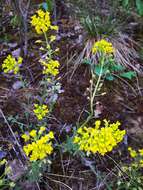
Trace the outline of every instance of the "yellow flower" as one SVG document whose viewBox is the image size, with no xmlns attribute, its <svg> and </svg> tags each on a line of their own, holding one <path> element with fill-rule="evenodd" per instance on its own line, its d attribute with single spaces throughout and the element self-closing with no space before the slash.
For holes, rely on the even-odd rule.
<svg viewBox="0 0 143 190">
<path fill-rule="evenodd" d="M 29 141 L 30 137 L 28 134 L 23 134 L 21 137 L 23 138 L 25 142 Z"/>
<path fill-rule="evenodd" d="M 54 25 L 55 26 L 50 26 L 51 30 L 56 30 L 56 31 L 60 28 L 58 26 Z"/>
<path fill-rule="evenodd" d="M 42 134 L 46 129 L 46 127 L 42 126 L 41 125 L 39 132 L 37 133 Z"/>
<path fill-rule="evenodd" d="M 110 43 L 107 41 L 103 39 L 102 40 L 95 42 L 92 48 L 92 53 L 95 54 L 98 52 L 100 52 L 106 54 L 110 54 L 114 53 L 114 49 L 112 45 L 112 43 Z"/>
<path fill-rule="evenodd" d="M 51 50 L 51 48 L 50 44 L 47 44 L 47 49 L 50 50 Z"/>
<path fill-rule="evenodd" d="M 143 156 L 143 149 L 139 149 L 140 156 Z"/>
<path fill-rule="evenodd" d="M 11 188 L 14 188 L 16 184 L 14 182 L 10 182 L 9 184 Z"/>
<path fill-rule="evenodd" d="M 39 34 L 46 33 L 49 29 L 54 30 L 58 31 L 56 30 L 58 30 L 58 26 L 53 26 L 52 27 L 50 18 L 50 14 L 47 10 L 46 12 L 41 9 L 39 9 L 36 13 L 36 14 L 31 17 L 31 25 L 35 27 L 36 32 Z"/>
<path fill-rule="evenodd" d="M 53 139 L 54 138 L 54 134 L 51 130 L 48 135 L 49 137 L 49 139 Z"/>
<path fill-rule="evenodd" d="M 51 144 L 52 143 L 48 144 L 45 146 L 45 149 L 46 153 L 50 155 L 53 150 L 53 146 L 52 148 Z"/>
<path fill-rule="evenodd" d="M 52 42 L 56 40 L 56 36 L 52 35 L 50 37 L 50 42 Z"/>
<path fill-rule="evenodd" d="M 33 130 L 29 133 L 31 137 L 35 138 L 37 135 L 37 131 L 35 130 Z"/>
<path fill-rule="evenodd" d="M 17 74 L 19 71 L 20 64 L 22 63 L 23 59 L 22 57 L 18 57 L 17 61 L 12 55 L 8 55 L 6 59 L 3 61 L 2 68 L 3 69 L 5 73 L 14 72 L 12 73 Z"/>
<path fill-rule="evenodd" d="M 128 151 L 129 151 L 131 157 L 133 158 L 137 157 L 137 152 L 130 147 L 128 147 Z"/>
<path fill-rule="evenodd" d="M 133 147 L 128 147 L 128 152 L 129 150 L 130 155 L 134 160 L 132 164 L 131 162 L 131 166 L 132 166 L 139 169 L 140 167 L 143 168 L 143 149 L 141 149 L 135 150 L 131 148 Z"/>
<path fill-rule="evenodd" d="M 143 159 L 141 159 L 140 162 L 140 167 L 143 167 Z"/>
<path fill-rule="evenodd" d="M 44 159 L 53 152 L 53 149 L 51 139 L 55 138 L 54 137 L 53 133 L 51 130 L 49 133 L 41 137 L 40 136 L 38 140 L 32 139 L 34 138 L 30 139 L 33 141 L 31 143 L 23 147 L 23 149 L 25 153 L 29 158 L 31 162 L 38 160 L 42 160 Z M 33 138 L 33 134 L 35 137 L 35 130 L 32 130 L 30 133 Z M 42 129 L 43 130 L 44 130 L 43 126 Z"/>
<path fill-rule="evenodd" d="M 45 14 L 46 13 L 42 10 L 40 8 L 37 12 L 39 17 L 44 18 Z"/>
<path fill-rule="evenodd" d="M 72 142 L 77 143 L 80 141 L 80 137 L 76 136 L 74 137 L 74 141 Z"/>
<path fill-rule="evenodd" d="M 59 62 L 60 61 L 54 60 L 50 59 L 52 60 L 40 60 L 41 63 L 43 67 L 43 74 L 48 75 L 50 75 L 55 76 L 59 74 L 59 70 L 58 69 L 60 65 Z"/>
<path fill-rule="evenodd" d="M 40 10 L 37 11 L 37 14 L 33 15 L 31 18 L 31 25 L 34 26 L 37 33 L 40 34 L 47 32 L 50 28 L 51 24 L 50 17 L 50 13 L 48 11 L 44 12 L 44 11 L 40 9 Z"/>
<path fill-rule="evenodd" d="M 139 166 L 137 162 L 133 162 L 132 164 L 131 162 L 131 166 L 135 168 L 139 168 L 137 167 Z"/>
<path fill-rule="evenodd" d="M 30 144 L 29 144 L 25 146 L 24 145 L 23 149 L 26 155 L 28 156 L 31 152 L 33 150 L 33 146 Z"/>
<path fill-rule="evenodd" d="M 49 111 L 47 105 L 42 104 L 44 105 L 42 105 L 34 104 L 35 109 L 33 111 L 38 119 L 38 120 L 42 120 L 46 115 Z"/>
<path fill-rule="evenodd" d="M 0 159 L 0 166 L 6 164 L 7 163 L 6 159 L 2 159 L 1 161 Z"/>
<path fill-rule="evenodd" d="M 77 133 L 74 138 L 73 142 L 79 145 L 79 149 L 86 152 L 89 156 L 90 153 L 98 153 L 102 155 L 104 155 L 108 152 L 112 151 L 112 150 L 118 143 L 122 141 L 125 134 L 125 130 L 119 130 L 118 127 L 120 123 L 118 121 L 115 123 L 110 124 L 109 121 L 105 120 L 104 121 L 105 126 L 103 127 L 101 127 L 101 121 L 99 120 L 97 120 L 94 127 L 87 127 L 85 126 L 81 128 L 81 126 L 77 131 Z"/>
<path fill-rule="evenodd" d="M 100 126 L 101 125 L 101 121 L 99 120 L 98 119 L 95 123 L 95 125 L 97 130 Z"/>
</svg>

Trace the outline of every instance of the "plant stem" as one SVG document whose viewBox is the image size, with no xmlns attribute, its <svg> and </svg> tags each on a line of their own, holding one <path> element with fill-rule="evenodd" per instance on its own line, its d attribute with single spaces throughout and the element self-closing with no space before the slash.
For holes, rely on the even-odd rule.
<svg viewBox="0 0 143 190">
<path fill-rule="evenodd" d="M 95 74 L 92 72 L 92 79 L 90 87 L 90 114 L 87 118 L 85 122 L 81 125 L 81 127 L 85 126 L 92 118 L 94 114 L 94 111 L 93 106 L 95 97 L 100 83 L 103 71 L 104 62 L 105 60 L 103 55 L 101 58 L 101 60 L 99 64 L 101 64 L 101 67 L 98 79 L 94 90 L 93 87 L 93 83 Z"/>
<path fill-rule="evenodd" d="M 93 114 L 90 114 L 87 118 L 85 122 L 80 126 L 82 127 L 84 126 L 92 119 L 93 115 Z"/>
<path fill-rule="evenodd" d="M 47 35 L 45 31 L 44 33 L 46 44 L 46 49 L 48 49 L 48 47 L 50 44 L 48 41 Z M 48 58 L 51 59 L 52 58 L 52 54 L 51 50 L 49 50 L 47 51 L 48 55 Z"/>
<path fill-rule="evenodd" d="M 45 41 L 46 39 L 46 44 L 48 47 L 48 41 L 46 33 L 44 31 Z"/>
<path fill-rule="evenodd" d="M 98 79 L 94 90 L 92 94 L 93 85 L 94 75 L 92 72 L 92 76 L 91 89 L 91 93 L 90 104 L 91 114 L 92 116 L 94 111 L 93 108 L 94 100 L 99 86 L 101 79 L 103 70 L 104 62 L 104 56 L 101 57 L 100 65 L 101 63 L 101 67 Z"/>
</svg>

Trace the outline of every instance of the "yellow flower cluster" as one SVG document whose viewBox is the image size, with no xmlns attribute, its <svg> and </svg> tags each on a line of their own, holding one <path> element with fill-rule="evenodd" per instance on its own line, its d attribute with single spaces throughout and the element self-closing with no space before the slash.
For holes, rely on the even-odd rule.
<svg viewBox="0 0 143 190">
<path fill-rule="evenodd" d="M 38 120 L 42 120 L 46 115 L 49 111 L 47 105 L 42 104 L 44 105 L 42 105 L 34 104 L 35 109 L 33 111 L 38 119 Z"/>
<path fill-rule="evenodd" d="M 51 35 L 50 38 L 50 42 L 52 42 L 56 40 L 56 36 L 55 35 Z"/>
<path fill-rule="evenodd" d="M 14 72 L 12 73 L 17 74 L 19 71 L 20 63 L 21 65 L 23 60 L 22 57 L 18 57 L 17 61 L 12 55 L 8 55 L 6 59 L 3 61 L 2 68 L 3 69 L 5 73 Z"/>
<path fill-rule="evenodd" d="M 137 152 L 130 147 L 128 147 L 128 151 L 129 151 L 131 157 L 134 158 L 137 156 Z"/>
<path fill-rule="evenodd" d="M 43 74 L 48 75 L 55 76 L 59 74 L 59 70 L 58 70 L 60 65 L 59 62 L 60 61 L 54 60 L 51 59 L 51 60 L 46 59 L 48 60 L 40 60 L 40 62 L 43 67 Z"/>
<path fill-rule="evenodd" d="M 130 147 L 128 147 L 128 150 L 131 157 L 135 159 L 135 162 L 131 164 L 134 166 L 137 167 L 140 166 L 138 167 L 143 167 L 143 149 L 138 149 L 137 151 L 133 149 Z"/>
<path fill-rule="evenodd" d="M 92 53 L 97 54 L 95 53 L 100 52 L 106 54 L 110 54 L 114 53 L 114 49 L 112 43 L 110 43 L 107 41 L 103 39 L 102 40 L 95 42 L 92 48 Z"/>
<path fill-rule="evenodd" d="M 12 173 L 12 169 L 10 165 L 9 167 L 8 161 L 5 159 L 0 159 L 0 168 L 3 168 L 3 164 L 4 166 L 4 172 L 1 173 L 0 180 L 0 189 L 12 189 L 14 188 L 16 184 L 8 178 L 6 177 L 8 176 Z M 7 185 L 7 188 L 6 187 Z"/>
<path fill-rule="evenodd" d="M 0 166 L 1 166 L 7 163 L 6 159 L 2 159 L 1 161 L 0 159 Z"/>
<path fill-rule="evenodd" d="M 30 140 L 30 136 L 29 135 L 25 133 L 26 134 L 24 134 L 21 136 L 24 140 L 26 142 Z"/>
<path fill-rule="evenodd" d="M 79 150 L 86 151 L 88 156 L 91 153 L 98 153 L 102 155 L 104 155 L 108 152 L 112 151 L 113 148 L 120 142 L 121 142 L 125 134 L 125 130 L 119 130 L 118 127 L 120 126 L 120 122 L 118 121 L 115 123 L 110 124 L 109 121 L 105 120 L 103 120 L 104 122 L 104 127 L 101 127 L 101 121 L 99 120 L 97 120 L 94 127 L 88 127 L 84 126 L 83 128 L 79 128 L 77 131 L 77 133 L 74 138 L 73 142 L 79 145 Z"/>
<path fill-rule="evenodd" d="M 52 153 L 53 151 L 52 143 L 51 140 L 54 139 L 54 135 L 52 131 L 51 131 L 47 134 L 43 134 L 46 129 L 46 128 L 42 126 L 38 132 L 38 134 L 36 130 L 32 130 L 29 134 L 23 134 L 22 137 L 25 141 L 25 142 L 30 141 L 32 142 L 28 144 L 23 147 L 23 149 L 26 155 L 29 157 L 30 161 L 42 160 Z"/>
<path fill-rule="evenodd" d="M 34 15 L 30 18 L 32 19 L 31 21 L 31 25 L 34 26 L 37 33 L 40 34 L 47 32 L 49 29 L 56 30 L 58 30 L 58 26 L 52 26 L 51 23 L 50 18 L 50 14 L 47 10 L 45 13 L 42 9 L 40 9 L 36 12 L 38 13 Z"/>
<path fill-rule="evenodd" d="M 37 133 L 41 135 L 46 129 L 45 126 L 41 126 L 39 132 Z"/>
</svg>

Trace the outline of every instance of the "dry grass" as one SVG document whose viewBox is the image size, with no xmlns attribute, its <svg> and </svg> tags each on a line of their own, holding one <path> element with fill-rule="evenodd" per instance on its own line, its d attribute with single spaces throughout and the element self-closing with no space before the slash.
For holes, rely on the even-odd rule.
<svg viewBox="0 0 143 190">
<path fill-rule="evenodd" d="M 125 34 L 119 33 L 118 36 L 116 36 L 110 39 L 111 38 L 107 38 L 107 40 L 111 42 L 116 50 L 114 54 L 116 62 L 119 64 L 124 65 L 126 68 L 131 69 L 139 73 L 142 71 L 140 71 L 141 65 L 139 65 L 138 61 L 140 58 L 140 57 L 137 50 L 140 49 L 140 45 L 127 35 Z M 101 39 L 102 38 L 96 39 L 98 40 L 91 38 L 93 39 L 88 39 L 85 43 L 84 47 L 80 54 L 78 55 L 74 61 L 74 72 L 80 64 L 84 62 L 83 61 L 86 57 L 86 59 L 90 59 L 90 61 L 95 63 L 96 65 L 98 62 L 98 55 L 96 56 L 92 54 L 92 47 L 96 40 L 97 41 Z M 73 60 L 72 61 L 73 63 Z"/>
</svg>

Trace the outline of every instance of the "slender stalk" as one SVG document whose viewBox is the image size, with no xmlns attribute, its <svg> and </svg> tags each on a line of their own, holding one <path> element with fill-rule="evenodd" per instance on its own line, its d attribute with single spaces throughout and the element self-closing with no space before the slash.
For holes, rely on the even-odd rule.
<svg viewBox="0 0 143 190">
<path fill-rule="evenodd" d="M 95 74 L 92 72 L 92 78 L 90 86 L 90 114 L 85 121 L 81 126 L 82 127 L 86 125 L 92 118 L 94 114 L 93 106 L 95 97 L 97 92 L 97 90 L 98 90 L 102 75 L 103 71 L 104 62 L 105 60 L 103 55 L 101 58 L 100 65 L 101 63 L 101 66 L 99 76 L 96 84 L 95 89 L 93 85 L 94 79 Z"/>
<path fill-rule="evenodd" d="M 46 42 L 47 47 L 49 45 L 47 36 L 46 32 L 44 32 L 44 35 Z"/>
<path fill-rule="evenodd" d="M 44 32 L 44 35 L 46 43 L 46 49 L 49 49 L 47 48 L 50 44 L 48 40 L 46 32 Z M 48 50 L 47 52 L 49 60 L 50 59 L 52 58 L 52 54 L 51 50 Z"/>
<path fill-rule="evenodd" d="M 102 56 L 101 59 L 101 64 L 100 62 L 101 66 L 101 67 L 98 79 L 94 90 L 92 94 L 92 90 L 91 93 L 91 97 L 90 104 L 91 114 L 92 116 L 94 111 L 93 108 L 94 100 L 99 86 L 101 79 L 103 71 L 104 61 L 104 56 Z M 92 80 L 91 87 L 91 91 L 93 88 L 92 86 L 93 84 L 92 85 L 93 81 L 94 74 L 92 74 Z"/>
<path fill-rule="evenodd" d="M 81 127 L 85 126 L 92 118 L 93 116 L 94 115 L 90 114 L 85 121 L 80 127 Z"/>
</svg>

